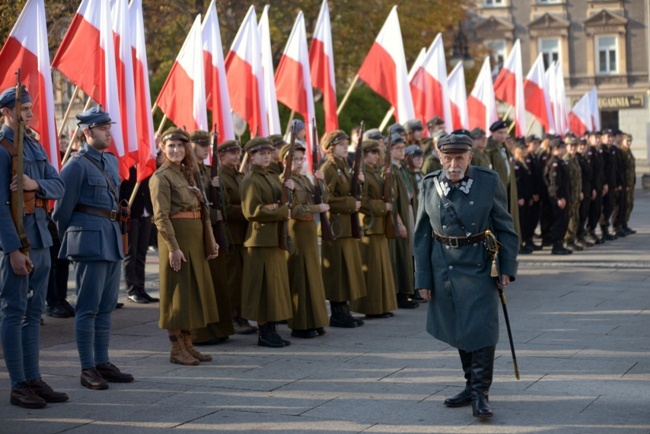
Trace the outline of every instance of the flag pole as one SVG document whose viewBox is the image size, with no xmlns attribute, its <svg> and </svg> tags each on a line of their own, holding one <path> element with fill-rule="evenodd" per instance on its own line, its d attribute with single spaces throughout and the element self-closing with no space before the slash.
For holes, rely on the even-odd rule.
<svg viewBox="0 0 650 434">
<path fill-rule="evenodd" d="M 513 121 L 509 127 L 508 129 L 508 133 L 509 135 L 515 126 L 516 122 L 516 120 L 513 120 Z"/>
<path fill-rule="evenodd" d="M 77 134 L 80 129 L 79 125 L 77 125 L 73 135 L 70 140 L 63 159 L 61 163 L 61 167 L 63 167 L 71 155 L 72 145 Z M 92 99 L 89 95 L 88 98 L 83 110 L 85 112 L 89 107 L 92 101 Z"/>
<path fill-rule="evenodd" d="M 295 112 L 293 109 L 290 114 L 290 115 L 286 130 L 285 131 L 285 136 L 288 135 L 291 127 L 292 122 L 295 116 Z"/>
<path fill-rule="evenodd" d="M 353 90 L 359 78 L 359 77 L 358 73 L 354 78 L 345 95 L 343 99 L 339 105 L 337 109 L 337 115 L 339 115 L 349 98 L 351 93 Z"/>
<path fill-rule="evenodd" d="M 394 107 L 391 107 L 386 114 L 379 128 L 380 131 L 383 131 L 387 124 L 389 120 L 393 115 L 395 110 Z"/>
<path fill-rule="evenodd" d="M 155 114 L 158 108 L 157 104 L 155 102 L 153 106 L 152 105 L 151 114 L 153 116 Z"/>
<path fill-rule="evenodd" d="M 136 182 L 132 193 L 128 202 L 129 209 L 130 209 L 134 201 L 138 191 L 139 190 L 140 182 Z"/>
<path fill-rule="evenodd" d="M 157 135 L 161 134 L 165 123 L 167 119 L 167 115 L 164 115 L 162 119 L 156 132 Z"/>
<path fill-rule="evenodd" d="M 528 135 L 529 134 L 531 130 L 533 125 L 535 124 L 536 120 L 534 117 L 533 119 L 530 123 L 527 129 L 526 135 Z"/>
<path fill-rule="evenodd" d="M 70 100 L 69 104 L 65 112 L 62 120 L 60 125 L 60 129 L 58 133 L 58 137 L 61 137 L 62 134 L 66 123 L 75 100 L 77 94 L 79 90 L 79 86 L 75 86 L 75 88 Z"/>
<path fill-rule="evenodd" d="M 507 120 L 514 106 L 510 105 L 506 113 L 505 114 L 502 118 L 503 121 Z"/>
</svg>

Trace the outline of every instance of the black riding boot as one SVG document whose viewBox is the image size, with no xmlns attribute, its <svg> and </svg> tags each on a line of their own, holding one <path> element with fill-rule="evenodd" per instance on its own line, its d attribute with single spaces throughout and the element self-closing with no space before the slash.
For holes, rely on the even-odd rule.
<svg viewBox="0 0 650 434">
<path fill-rule="evenodd" d="M 493 370 L 495 350 L 495 346 L 491 346 L 472 352 L 471 375 L 471 394 L 473 413 L 474 416 L 481 419 L 492 417 L 493 414 L 488 402 L 489 400 L 489 389 L 492 383 L 493 375 Z"/>
<path fill-rule="evenodd" d="M 274 324 L 271 322 L 267 322 L 259 326 L 258 335 L 258 345 L 261 346 L 276 348 L 284 347 L 285 345 L 283 341 L 277 338 L 279 338 L 274 329 Z"/>
<path fill-rule="evenodd" d="M 330 326 L 333 327 L 352 328 L 357 327 L 358 323 L 345 312 L 344 307 L 347 303 L 345 302 L 338 302 L 330 301 L 331 313 L 330 322 Z"/>
<path fill-rule="evenodd" d="M 447 407 L 461 407 L 469 405 L 472 403 L 471 390 L 471 375 L 472 357 L 472 353 L 466 352 L 464 350 L 458 349 L 466 382 L 465 389 L 456 395 L 445 400 L 444 403 Z"/>
<path fill-rule="evenodd" d="M 277 322 L 269 322 L 271 330 L 272 333 L 277 341 L 282 342 L 284 346 L 288 346 L 292 343 L 291 342 L 282 338 L 277 331 Z"/>
</svg>

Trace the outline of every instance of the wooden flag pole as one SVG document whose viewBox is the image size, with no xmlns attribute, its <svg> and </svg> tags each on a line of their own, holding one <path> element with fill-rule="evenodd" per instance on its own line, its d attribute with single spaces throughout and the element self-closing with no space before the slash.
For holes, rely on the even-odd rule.
<svg viewBox="0 0 650 434">
<path fill-rule="evenodd" d="M 507 120 L 513 108 L 513 106 L 510 106 L 505 114 L 502 118 L 503 121 Z"/>
<path fill-rule="evenodd" d="M 157 104 L 153 103 L 155 104 L 152 107 L 151 112 L 152 116 L 155 114 L 158 108 Z"/>
<path fill-rule="evenodd" d="M 347 102 L 359 78 L 358 73 L 354 78 L 345 95 L 343 99 L 339 105 L 337 109 L 337 116 L 339 115 Z"/>
<path fill-rule="evenodd" d="M 290 114 L 289 120 L 285 131 L 285 136 L 287 136 L 288 135 L 291 128 L 291 125 L 293 120 L 295 116 L 295 112 L 293 109 Z"/>
<path fill-rule="evenodd" d="M 159 135 L 161 134 L 165 123 L 167 119 L 167 115 L 164 115 L 158 128 L 156 132 L 157 135 Z"/>
<path fill-rule="evenodd" d="M 70 112 L 74 103 L 76 96 L 79 90 L 79 86 L 75 86 L 75 88 L 71 98 L 68 106 L 65 112 L 62 120 L 60 125 L 60 129 L 58 132 L 58 137 L 62 137 L 61 136 L 64 131 L 64 128 L 67 121 L 69 117 Z"/>
<path fill-rule="evenodd" d="M 139 190 L 140 182 L 136 182 L 133 191 L 131 195 L 128 203 L 129 209 L 130 209 L 134 201 L 138 191 Z"/>
<path fill-rule="evenodd" d="M 394 107 L 391 107 L 386 114 L 379 128 L 380 131 L 383 131 L 386 126 L 386 125 L 390 119 L 393 115 L 395 110 Z"/>
<path fill-rule="evenodd" d="M 533 125 L 535 124 L 536 120 L 534 117 L 533 119 L 530 123 L 527 129 L 526 135 L 528 135 L 529 134 L 531 130 Z"/>
<path fill-rule="evenodd" d="M 508 133 L 509 135 L 515 126 L 516 122 L 516 120 L 513 120 L 513 121 L 510 126 L 508 130 Z"/>
<path fill-rule="evenodd" d="M 61 164 L 61 167 L 63 167 L 71 155 L 72 145 L 76 136 L 80 129 L 79 125 L 78 124 L 73 135 L 70 139 L 67 149 Z M 83 110 L 85 112 L 89 107 L 92 102 L 92 100 L 89 96 Z"/>
</svg>

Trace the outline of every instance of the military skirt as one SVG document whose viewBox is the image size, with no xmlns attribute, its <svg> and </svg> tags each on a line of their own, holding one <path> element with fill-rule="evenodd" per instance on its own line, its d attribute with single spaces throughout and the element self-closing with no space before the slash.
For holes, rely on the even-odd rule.
<svg viewBox="0 0 650 434">
<path fill-rule="evenodd" d="M 364 235 L 360 248 L 363 265 L 363 272 L 367 291 L 367 295 L 351 303 L 351 310 L 370 315 L 377 315 L 386 313 L 391 311 L 397 309 L 396 291 L 392 268 L 389 257 L 388 246 L 388 242 L 384 234 Z"/>
<path fill-rule="evenodd" d="M 221 276 L 221 280 L 225 280 L 228 294 L 229 294 L 231 306 L 240 310 L 242 303 L 242 292 L 243 270 L 244 257 L 246 249 L 240 244 L 232 244 L 230 247 L 231 251 L 226 253 L 223 251 L 217 259 L 225 261 L 227 272 L 226 274 Z"/>
<path fill-rule="evenodd" d="M 410 239 L 413 235 L 411 234 L 406 238 L 399 238 L 388 240 L 389 256 L 393 269 L 394 280 L 396 289 L 398 293 L 413 294 L 415 288 L 413 259 Z"/>
<path fill-rule="evenodd" d="M 262 323 L 269 321 L 279 321 L 289 319 L 292 313 L 287 264 L 284 251 L 277 247 L 247 247 L 244 252 L 244 270 L 242 286 L 242 317 Z"/>
<path fill-rule="evenodd" d="M 295 245 L 295 252 L 291 254 L 286 252 L 293 311 L 293 317 L 287 322 L 290 328 L 296 330 L 314 329 L 326 326 L 329 322 L 326 305 L 324 285 L 320 269 L 320 258 L 318 248 L 318 241 L 317 226 L 315 220 L 307 221 L 292 219 L 289 223 L 289 229 Z"/>
<path fill-rule="evenodd" d="M 357 299 L 366 295 L 366 290 L 362 267 L 361 257 L 359 249 L 359 241 L 355 238 L 340 238 L 333 241 L 323 241 L 322 246 L 322 275 L 325 287 L 326 296 L 328 300 L 337 302 L 352 301 Z"/>
<path fill-rule="evenodd" d="M 175 329 L 190 330 L 204 327 L 208 324 L 218 322 L 219 318 L 217 303 L 208 261 L 205 258 L 203 238 L 203 222 L 199 219 L 173 219 L 171 221 L 177 242 L 187 262 L 181 262 L 180 272 L 173 271 L 169 264 L 169 247 L 162 237 L 158 234 L 160 283 L 160 310 L 159 327 L 163 329 Z"/>
</svg>

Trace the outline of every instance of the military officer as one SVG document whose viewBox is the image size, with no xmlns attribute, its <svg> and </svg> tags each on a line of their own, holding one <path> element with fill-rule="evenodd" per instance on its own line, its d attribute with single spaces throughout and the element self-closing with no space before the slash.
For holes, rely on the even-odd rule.
<svg viewBox="0 0 650 434">
<path fill-rule="evenodd" d="M 82 385 L 91 389 L 100 390 L 108 388 L 108 382 L 124 383 L 133 381 L 133 376 L 122 372 L 110 362 L 108 352 L 111 328 L 111 315 L 117 303 L 122 261 L 124 256 L 120 223 L 120 207 L 118 194 L 120 185 L 117 157 L 106 151 L 111 141 L 111 118 L 100 106 L 96 106 L 77 116 L 78 125 L 84 132 L 85 142 L 82 149 L 70 159 L 61 172 L 61 177 L 65 184 L 64 196 L 56 203 L 53 215 L 62 243 L 59 256 L 73 260 L 77 290 L 77 300 L 75 316 L 75 335 L 82 371 L 80 380 Z"/>
<path fill-rule="evenodd" d="M 577 158 L 578 140 L 571 134 L 567 134 L 565 140 L 567 147 L 567 151 L 563 157 L 563 161 L 567 163 L 571 193 L 567 204 L 568 212 L 568 225 L 564 240 L 568 248 L 577 251 L 581 251 L 585 248 L 577 241 L 580 213 L 580 204 L 583 198 L 582 187 L 582 176 L 580 164 Z"/>
<path fill-rule="evenodd" d="M 551 156 L 545 168 L 544 177 L 548 193 L 548 208 L 552 214 L 552 222 L 549 233 L 549 239 L 552 244 L 552 254 L 564 255 L 573 253 L 573 251 L 564 247 L 563 242 L 568 225 L 569 211 L 568 207 L 571 193 L 571 187 L 569 179 L 569 171 L 567 163 L 561 159 L 566 152 L 566 145 L 560 138 L 555 138 L 550 141 Z"/>
<path fill-rule="evenodd" d="M 427 331 L 436 338 L 458 349 L 466 381 L 464 391 L 444 401 L 446 406 L 453 407 L 472 405 L 474 417 L 485 418 L 492 416 L 492 411 L 488 403 L 488 394 L 492 381 L 495 349 L 498 339 L 498 295 L 495 278 L 491 277 L 491 259 L 483 244 L 488 228 L 496 237 L 501 246 L 497 258 L 500 284 L 505 287 L 516 278 L 517 264 L 516 257 L 519 241 L 508 209 L 506 192 L 498 175 L 492 171 L 481 167 L 470 166 L 472 141 L 470 137 L 462 135 L 447 135 L 438 142 L 444 169 L 425 176 L 423 183 L 420 206 L 415 231 L 415 251 L 416 287 L 428 302 Z"/>
<path fill-rule="evenodd" d="M 55 169 L 48 161 L 42 145 L 25 133 L 23 137 L 23 195 L 24 209 L 22 218 L 27 244 L 21 241 L 21 235 L 12 221 L 11 208 L 12 192 L 17 190 L 16 176 L 12 176 L 12 162 L 14 155 L 15 132 L 20 118 L 24 122 L 25 130 L 29 129 L 33 114 L 31 97 L 23 87 L 20 113 L 16 113 L 16 88 L 12 87 L 0 93 L 0 109 L 4 122 L 0 131 L 0 217 L 2 221 L 0 228 L 0 306 L 2 311 L 1 332 L 4 358 L 11 383 L 10 403 L 24 408 L 44 408 L 47 402 L 63 402 L 69 399 L 65 393 L 56 392 L 42 380 L 39 368 L 39 344 L 41 315 L 44 307 L 51 264 L 49 248 L 52 244 L 52 238 L 48 230 L 47 200 L 60 198 L 63 193 L 64 186 Z"/>
</svg>

